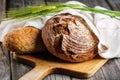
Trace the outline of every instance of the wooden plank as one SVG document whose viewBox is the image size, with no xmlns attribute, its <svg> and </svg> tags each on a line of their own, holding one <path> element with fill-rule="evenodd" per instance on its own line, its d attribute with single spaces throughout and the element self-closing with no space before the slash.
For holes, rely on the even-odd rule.
<svg viewBox="0 0 120 80">
<path fill-rule="evenodd" d="M 70 1 L 72 0 L 44 0 L 47 2 L 65 2 Z M 76 0 L 76 1 L 77 1 L 78 0 Z"/>
<path fill-rule="evenodd" d="M 33 5 L 37 5 L 44 4 L 44 0 L 25 0 L 25 4 L 26 6 Z"/>
<path fill-rule="evenodd" d="M 9 68 L 10 64 L 9 55 L 7 50 L 3 49 L 2 45 L 1 44 L 0 42 L 0 80 L 10 80 L 11 79 L 10 70 L 10 66 Z"/>
<path fill-rule="evenodd" d="M 91 7 L 99 6 L 104 7 L 108 9 L 110 9 L 109 6 L 105 0 L 82 0 L 80 1 L 87 5 Z"/>
<path fill-rule="evenodd" d="M 9 0 L 9 3 L 6 3 L 10 6 L 7 6 L 6 5 L 7 9 L 11 9 L 16 8 L 16 9 L 25 7 L 25 0 Z"/>
<path fill-rule="evenodd" d="M 74 1 L 78 1 L 83 3 L 87 5 L 87 6 L 94 7 L 99 5 L 100 6 L 104 7 L 108 9 L 110 9 L 108 4 L 107 4 L 105 0 L 76 0 Z M 65 2 L 70 1 L 72 0 L 44 0 L 47 2 Z"/>
<path fill-rule="evenodd" d="M 113 0 L 115 1 L 111 0 L 106 0 L 108 4 L 112 10 L 116 10 L 120 11 L 120 0 Z"/>
<path fill-rule="evenodd" d="M 16 54 L 15 59 L 19 61 L 24 62 L 30 65 L 35 65 L 35 68 L 33 69 L 22 77 L 21 76 L 20 80 L 30 79 L 28 80 L 37 80 L 42 79 L 47 75 L 51 73 L 55 73 L 53 72 L 58 73 L 67 74 L 73 76 L 81 78 L 88 78 L 94 75 L 95 72 L 96 74 L 96 71 L 102 67 L 102 65 L 106 63 L 107 59 L 105 59 L 98 57 L 98 56 L 93 59 L 92 60 L 81 63 L 69 63 L 62 61 L 58 59 L 52 55 L 51 56 L 48 52 L 44 53 L 46 52 L 42 53 L 38 53 L 41 55 L 17 55 Z M 56 78 L 58 78 L 57 80 L 59 80 L 59 78 L 61 78 L 63 77 L 59 77 L 62 75 L 57 75 Z M 31 62 L 33 63 L 35 64 L 31 64 Z M 69 79 L 68 76 L 67 78 Z"/>
<path fill-rule="evenodd" d="M 110 9 L 108 4 L 107 4 L 105 0 L 77 0 L 87 5 L 88 6 L 92 7 L 99 6 L 104 7 L 108 9 Z"/>
<path fill-rule="evenodd" d="M 103 74 L 104 75 L 106 80 L 111 80 L 112 79 L 112 80 L 120 80 L 120 76 L 119 75 L 120 74 L 120 66 L 119 65 L 117 65 L 118 63 L 120 64 L 119 61 L 120 61 L 120 59 L 112 59 L 108 61 L 108 63 L 104 65 L 104 67 L 102 68 Z M 116 63 L 117 63 L 117 64 Z M 108 77 L 109 76 L 109 77 Z"/>
<path fill-rule="evenodd" d="M 45 77 L 43 80 L 71 80 L 70 76 L 68 75 L 61 74 L 57 74 L 53 73 L 55 74 L 51 74 Z"/>
<path fill-rule="evenodd" d="M 11 70 L 12 80 L 17 80 L 27 72 L 31 70 L 33 68 L 29 66 L 24 64 L 20 63 L 17 61 L 13 59 L 13 55 L 11 51 L 10 55 L 11 53 L 10 57 L 11 61 Z"/>
<path fill-rule="evenodd" d="M 5 6 L 6 0 L 1 0 L 0 3 L 0 20 L 4 18 L 5 18 L 5 9 L 6 7 Z"/>
<path fill-rule="evenodd" d="M 12 8 L 16 9 L 23 8 L 30 5 L 39 5 L 44 3 L 44 0 L 9 0 L 9 4 L 8 2 L 9 8 L 7 9 L 14 9 Z"/>
<path fill-rule="evenodd" d="M 0 80 L 10 80 L 11 78 L 10 71 L 11 73 L 10 66 L 9 68 L 10 64 L 9 55 L 7 50 L 6 50 L 2 47 L 2 43 L 0 41 Z M 0 20 L 4 18 L 5 18 L 5 14 L 6 4 L 6 0 L 1 0 L 0 3 Z"/>
<path fill-rule="evenodd" d="M 102 80 L 106 80 L 104 79 L 108 80 L 115 79 L 119 80 L 119 74 L 118 74 L 120 70 L 120 59 L 116 59 L 112 60 L 109 62 L 104 66 L 96 73 L 94 77 L 87 79 L 81 79 L 73 77 L 67 76 L 66 78 L 66 75 L 56 74 L 52 74 L 48 76 L 45 78 L 43 79 L 46 80 L 99 80 L 97 79 Z M 120 1 L 118 0 L 105 0 L 108 1 L 108 2 L 106 3 L 105 1 L 103 0 L 77 0 L 80 1 L 89 6 L 94 7 L 96 5 L 98 5 L 108 8 L 108 9 L 120 10 L 119 7 L 119 5 Z M 13 76 L 12 80 L 16 80 L 30 70 L 31 70 L 32 67 L 30 67 L 26 65 L 19 63 L 18 62 L 13 60 L 11 56 L 12 63 L 11 68 L 12 66 L 12 78 Z M 32 0 L 11 0 L 11 2 L 10 7 L 12 8 L 16 8 L 16 7 L 18 8 L 25 7 L 25 6 L 34 4 L 39 5 L 39 3 L 36 3 L 42 1 L 40 0 L 35 0 L 36 2 L 35 2 Z M 61 2 L 65 2 L 69 0 L 44 0 L 46 1 L 53 2 L 51 1 Z M 109 72 L 110 69 L 113 69 L 114 70 L 112 73 L 112 70 Z M 109 6 L 110 4 L 111 7 L 109 9 Z M 117 66 L 117 69 L 114 69 L 114 67 L 116 68 Z M 15 1 L 18 1 L 16 4 Z M 111 61 L 113 61 L 112 64 L 111 63 Z M 113 66 L 111 65 L 115 65 L 116 66 Z M 108 4 L 107 3 L 108 3 L 109 2 L 109 4 Z M 112 68 L 110 67 L 112 66 Z M 114 73 L 115 71 L 115 75 Z M 18 70 L 15 70 L 16 69 Z M 16 76 L 18 77 L 15 77 Z"/>
</svg>

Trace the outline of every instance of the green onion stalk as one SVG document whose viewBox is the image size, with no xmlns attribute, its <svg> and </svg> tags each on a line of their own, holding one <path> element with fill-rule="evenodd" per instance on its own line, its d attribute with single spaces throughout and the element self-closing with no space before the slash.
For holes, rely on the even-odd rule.
<svg viewBox="0 0 120 80">
<path fill-rule="evenodd" d="M 17 10 L 19 9 L 15 10 L 11 10 L 7 11 L 7 19 L 4 20 L 13 19 L 18 19 L 27 18 L 31 18 L 39 16 L 43 17 L 44 16 L 51 14 L 56 13 L 63 10 L 71 8 L 72 9 L 84 11 L 89 11 L 90 12 L 104 14 L 112 17 L 118 19 L 120 19 L 120 12 L 118 11 L 106 10 L 94 8 L 89 7 L 84 5 L 76 4 L 71 4 L 57 3 L 58 4 L 53 4 L 49 5 L 51 4 L 47 5 L 35 6 L 29 6 L 25 8 L 21 9 Z"/>
</svg>

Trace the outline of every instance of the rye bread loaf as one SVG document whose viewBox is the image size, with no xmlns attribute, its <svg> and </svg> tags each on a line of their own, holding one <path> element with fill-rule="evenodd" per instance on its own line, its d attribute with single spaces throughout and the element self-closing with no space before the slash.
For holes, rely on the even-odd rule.
<svg viewBox="0 0 120 80">
<path fill-rule="evenodd" d="M 97 55 L 98 51 L 98 46 L 97 48 L 98 42 L 99 42 L 97 37 L 96 36 L 90 28 L 86 21 L 81 17 L 79 16 L 74 15 L 67 13 L 62 13 L 64 14 L 60 14 L 56 15 L 48 20 L 44 26 L 42 30 L 42 38 L 44 43 L 46 47 L 50 53 L 59 58 L 66 61 L 73 62 L 83 62 L 89 60 L 93 58 Z"/>
</svg>

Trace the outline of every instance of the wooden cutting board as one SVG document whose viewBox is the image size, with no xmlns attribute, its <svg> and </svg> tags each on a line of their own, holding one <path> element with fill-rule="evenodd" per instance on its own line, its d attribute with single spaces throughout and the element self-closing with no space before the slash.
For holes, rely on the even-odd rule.
<svg viewBox="0 0 120 80">
<path fill-rule="evenodd" d="M 46 76 L 49 74 L 54 73 L 61 73 L 70 75 L 75 77 L 82 78 L 88 78 L 94 75 L 108 60 L 107 59 L 103 59 L 98 56 L 93 59 L 92 60 L 81 63 L 71 63 L 60 60 L 52 55 L 48 52 L 41 52 L 43 53 L 39 53 L 32 55 L 19 55 L 15 54 L 14 56 L 14 60 L 15 59 L 22 62 L 32 66 L 34 66 L 34 68 L 29 72 L 19 79 L 20 80 L 41 80 Z"/>
</svg>

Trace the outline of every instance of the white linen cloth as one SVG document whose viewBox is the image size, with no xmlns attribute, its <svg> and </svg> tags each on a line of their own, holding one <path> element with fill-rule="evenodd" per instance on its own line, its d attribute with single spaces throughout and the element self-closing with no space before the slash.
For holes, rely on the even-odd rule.
<svg viewBox="0 0 120 80">
<path fill-rule="evenodd" d="M 95 13 L 84 11 L 80 11 L 72 9 L 66 9 L 68 10 L 64 10 L 58 13 L 57 14 L 63 13 L 72 13 L 70 14 L 81 16 L 85 20 L 96 35 L 98 37 L 99 41 L 98 47 L 99 49 L 99 55 L 104 58 L 119 58 L 120 56 L 120 49 L 119 51 L 120 45 L 120 20 L 115 19 L 110 17 L 106 15 Z M 21 27 L 27 26 L 31 26 L 38 27 L 36 28 L 42 29 L 42 28 L 47 20 L 53 16 L 53 15 L 57 15 L 55 14 L 51 15 L 41 18 L 40 17 L 33 19 L 19 20 L 15 20 L 5 21 L 1 22 L 0 27 L 0 41 L 2 42 L 4 35 L 9 32 L 13 30 L 14 29 Z M 76 3 L 81 5 L 85 5 L 81 3 L 76 1 L 70 1 L 65 4 L 72 4 Z"/>
</svg>

